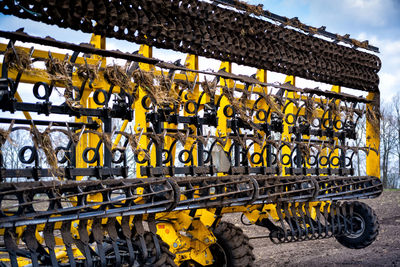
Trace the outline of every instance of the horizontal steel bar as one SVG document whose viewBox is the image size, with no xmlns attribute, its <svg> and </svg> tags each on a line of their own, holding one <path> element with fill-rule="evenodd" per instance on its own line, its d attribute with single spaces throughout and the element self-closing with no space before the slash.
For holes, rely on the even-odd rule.
<svg viewBox="0 0 400 267">
<path fill-rule="evenodd" d="M 5 123 L 10 124 L 13 122 L 16 124 L 31 125 L 32 123 L 37 126 L 47 126 L 51 124 L 53 125 L 51 126 L 68 127 L 80 129 L 84 126 L 90 129 L 97 129 L 99 126 L 97 122 L 86 123 L 80 122 L 74 122 L 54 121 L 34 120 L 17 119 L 5 118 L 0 118 L 0 123 Z"/>
</svg>

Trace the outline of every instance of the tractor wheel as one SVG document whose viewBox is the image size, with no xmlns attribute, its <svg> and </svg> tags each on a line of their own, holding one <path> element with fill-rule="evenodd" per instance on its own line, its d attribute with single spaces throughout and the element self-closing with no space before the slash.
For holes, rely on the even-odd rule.
<svg viewBox="0 0 400 267">
<path fill-rule="evenodd" d="M 164 242 L 161 239 L 157 234 L 157 236 L 160 247 L 161 253 L 160 257 L 157 260 L 156 255 L 156 247 L 153 239 L 153 235 L 149 232 L 146 232 L 144 236 L 148 252 L 148 256 L 147 259 L 143 259 L 139 256 L 140 267 L 141 266 L 164 267 L 174 267 L 178 266 L 174 263 L 174 257 L 175 257 L 169 250 L 169 246 Z M 138 242 L 135 243 L 140 247 Z"/>
<path fill-rule="evenodd" d="M 366 247 L 370 245 L 376 238 L 378 234 L 379 228 L 379 223 L 376 215 L 372 209 L 366 204 L 361 202 L 355 201 L 353 204 L 353 216 L 352 220 L 353 224 L 353 233 L 336 236 L 337 241 L 344 246 L 348 248 L 355 249 L 361 249 Z M 350 205 L 350 203 L 347 204 Z"/>
<path fill-rule="evenodd" d="M 214 260 L 213 266 L 240 267 L 253 266 L 255 258 L 252 251 L 253 249 L 249 242 L 249 238 L 245 235 L 241 229 L 230 223 L 226 222 L 220 222 L 213 232 L 217 239 L 217 243 L 211 246 L 210 249 L 212 251 Z"/>
</svg>

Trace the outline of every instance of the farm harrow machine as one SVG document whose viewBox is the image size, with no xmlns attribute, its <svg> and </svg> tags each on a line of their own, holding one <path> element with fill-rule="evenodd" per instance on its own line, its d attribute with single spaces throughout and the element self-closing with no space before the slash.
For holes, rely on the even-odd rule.
<svg viewBox="0 0 400 267">
<path fill-rule="evenodd" d="M 379 166 L 379 58 L 370 52 L 378 52 L 377 48 L 362 42 L 301 23 L 297 18 L 289 19 L 239 1 L 221 0 L 86 1 L 82 0 L 24 1 L 5 0 L 0 3 L 1 13 L 93 34 L 89 44 L 76 44 L 28 35 L 21 29 L 14 32 L 1 30 L 0 125 L 0 266 L 252 266 L 255 259 L 248 238 L 239 227 L 222 220 L 225 213 L 242 213 L 252 223 L 265 228 L 272 242 L 277 244 L 333 237 L 348 248 L 363 248 L 375 241 L 379 226 L 375 213 L 365 203 L 354 200 L 378 197 L 382 191 Z M 105 49 L 107 36 L 142 45 L 137 54 Z M 184 64 L 152 58 L 153 47 L 188 53 Z M 199 56 L 221 60 L 219 71 L 199 70 Z M 332 85 L 330 90 L 296 86 L 296 77 Z M 232 63 L 254 67 L 254 76 L 232 73 Z M 268 70 L 288 75 L 282 83 L 267 82 Z M 360 167 L 366 168 L 365 175 L 360 174 Z M 33 44 L 32 48 L 23 47 L 23 43 Z"/>
</svg>

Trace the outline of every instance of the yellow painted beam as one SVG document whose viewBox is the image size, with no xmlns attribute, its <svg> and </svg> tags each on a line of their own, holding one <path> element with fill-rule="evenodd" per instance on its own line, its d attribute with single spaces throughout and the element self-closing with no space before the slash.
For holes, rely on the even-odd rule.
<svg viewBox="0 0 400 267">
<path fill-rule="evenodd" d="M 188 91 L 186 95 L 182 98 L 184 99 L 191 100 L 197 103 L 198 102 L 199 94 L 199 85 L 198 81 L 199 79 L 197 74 L 193 72 L 187 72 L 188 77 L 187 77 L 189 82 L 192 83 L 196 83 L 196 84 L 193 89 L 193 92 Z M 194 140 L 188 139 L 185 145 L 184 146 L 185 149 L 190 151 L 193 145 L 192 153 L 193 159 L 193 165 L 196 166 L 198 165 L 197 145 L 193 143 L 197 140 Z M 185 67 L 191 69 L 196 70 L 200 69 L 199 68 L 198 56 L 189 54 L 186 59 L 185 63 Z M 189 125 L 190 129 L 195 133 L 197 133 L 197 128 L 193 125 Z M 184 116 L 193 116 L 193 114 L 189 114 L 185 109 L 184 114 Z M 185 165 L 192 165 L 190 162 Z M 185 75 L 185 79 L 186 81 L 186 77 Z"/>
<path fill-rule="evenodd" d="M 142 100 L 146 94 L 145 90 L 141 87 L 139 87 L 138 92 L 138 97 L 135 102 L 135 126 L 134 130 L 137 134 L 142 131 L 142 128 L 145 133 L 147 130 L 148 124 L 146 121 L 146 109 L 142 105 Z M 139 54 L 146 57 L 152 57 L 152 47 L 144 45 L 140 46 Z M 140 140 L 139 145 L 141 149 L 146 149 L 149 142 L 148 138 L 146 136 L 142 136 Z M 145 71 L 150 71 L 154 68 L 151 64 L 139 63 L 139 68 Z M 143 176 L 140 173 L 140 167 L 147 165 L 145 164 L 136 163 L 136 176 L 139 178 Z M 155 159 L 155 149 L 151 152 L 150 153 L 152 162 L 150 163 L 154 165 Z M 139 157 L 145 156 L 141 154 Z"/>
<path fill-rule="evenodd" d="M 220 101 L 220 105 L 217 111 L 218 124 L 217 131 L 217 135 L 221 137 L 225 137 L 229 134 L 231 130 L 227 126 L 227 122 L 228 118 L 225 115 L 223 111 L 225 106 L 230 105 L 230 103 L 226 96 L 222 96 L 221 100 Z M 231 73 L 232 71 L 232 66 L 231 62 L 221 62 L 220 68 L 218 69 L 225 69 L 226 72 Z M 227 79 L 222 79 L 221 77 L 219 85 L 222 86 L 227 86 L 233 89 L 234 83 L 232 80 Z M 223 148 L 225 151 L 229 151 L 228 150 L 231 145 L 231 141 L 229 138 L 228 140 Z M 222 94 L 222 88 L 220 94 L 221 96 Z M 219 97 L 215 99 L 219 99 L 220 95 Z"/>
<path fill-rule="evenodd" d="M 32 55 L 33 58 L 43 58 L 45 59 L 49 58 L 49 51 L 35 49 Z M 53 58 L 56 58 L 60 60 L 64 60 L 65 56 L 65 54 L 53 52 L 51 54 Z M 77 57 L 76 61 L 74 62 L 77 64 L 85 64 L 84 58 L 82 57 Z M 16 49 L 24 50 L 27 54 L 28 53 L 30 52 L 30 48 L 23 47 L 19 46 L 15 46 Z M 0 52 L 6 51 L 7 47 L 7 44 L 0 43 Z M 87 63 L 92 65 L 97 64 L 97 60 L 88 58 Z M 68 59 L 68 61 L 71 57 L 71 54 Z"/>
<path fill-rule="evenodd" d="M 256 73 L 256 79 L 262 82 L 266 83 L 267 81 L 267 71 L 262 69 L 258 69 Z M 267 104 L 265 100 L 266 99 L 261 99 L 258 103 L 256 109 L 259 110 L 261 109 L 266 111 L 268 108 Z M 259 153 L 261 153 L 264 144 L 260 145 L 256 143 L 254 145 L 254 152 Z M 260 88 L 257 86 L 253 89 L 259 89 L 257 90 L 265 91 L 266 95 L 268 92 L 268 87 Z M 262 136 L 266 138 L 265 133 L 264 131 L 256 131 Z M 263 123 L 266 121 L 258 120 L 256 117 L 254 123 Z M 254 166 L 262 166 L 262 163 L 258 164 Z M 265 118 L 266 120 L 269 118 Z M 262 154 L 261 157 L 263 156 Z"/>
<path fill-rule="evenodd" d="M 289 129 L 290 125 L 287 124 L 284 119 L 283 124 L 283 132 L 281 137 L 283 141 L 287 142 L 291 142 L 291 134 L 289 133 Z M 292 114 L 296 114 L 296 109 L 295 105 L 287 100 L 285 104 L 286 105 L 287 105 L 285 112 L 285 116 L 290 113 Z M 289 83 L 295 86 L 295 77 L 293 76 L 287 76 L 285 80 L 285 83 Z M 289 147 L 285 146 L 286 147 L 283 147 L 281 151 L 281 155 L 285 155 L 286 154 L 290 156 L 291 152 L 291 150 Z M 286 91 L 287 97 L 288 98 L 296 98 L 296 92 Z M 287 167 L 291 167 L 290 161 L 288 164 L 282 164 L 282 175 L 286 175 L 285 168 Z M 285 162 L 287 158 L 288 157 L 285 157 Z M 278 158 L 277 161 L 279 160 Z"/>
<path fill-rule="evenodd" d="M 89 143 L 88 134 L 82 134 L 82 135 L 76 147 L 76 167 L 79 168 L 87 168 L 88 164 L 84 161 L 82 155 L 84 150 L 88 147 Z M 88 107 L 88 100 L 90 92 L 91 91 L 84 90 L 80 101 L 80 105 L 84 108 Z M 81 122 L 85 123 L 87 122 L 87 118 L 86 116 L 82 116 L 79 118 L 75 118 L 75 122 Z M 84 177 L 80 176 L 79 176 L 75 179 L 80 180 Z"/>
<path fill-rule="evenodd" d="M 333 148 L 333 152 L 332 150 L 330 151 L 331 159 L 330 157 L 331 162 L 334 160 L 331 160 L 335 157 L 339 157 L 339 149 L 337 149 Z M 341 87 L 339 86 L 333 85 L 331 91 L 338 93 L 342 92 L 341 91 Z M 339 109 L 340 110 L 340 105 L 341 101 L 340 100 L 336 100 L 334 103 Z M 337 137 L 334 137 L 333 139 L 336 145 L 339 145 L 339 141 Z M 338 168 L 341 166 L 331 166 L 331 168 Z M 332 120 L 334 120 L 334 114 L 332 114 Z M 336 128 L 334 126 L 334 131 L 337 132 Z M 340 120 L 342 118 L 336 118 L 336 120 Z M 332 163 L 336 164 L 336 160 Z M 339 160 L 337 163 L 339 164 Z M 340 113 L 340 111 L 338 112 Z M 334 121 L 333 122 L 334 124 Z"/>
<path fill-rule="evenodd" d="M 371 150 L 367 155 L 366 160 L 366 169 L 367 175 L 375 176 L 380 178 L 380 155 L 379 151 L 380 143 L 380 125 L 379 116 L 377 116 L 377 122 L 372 121 L 367 115 L 366 126 L 366 146 L 374 149 L 379 152 L 377 153 Z M 380 107 L 379 98 L 379 92 L 374 93 L 371 92 L 367 95 L 367 99 L 374 100 L 374 102 L 367 104 L 367 108 L 371 113 L 379 114 Z"/>
</svg>

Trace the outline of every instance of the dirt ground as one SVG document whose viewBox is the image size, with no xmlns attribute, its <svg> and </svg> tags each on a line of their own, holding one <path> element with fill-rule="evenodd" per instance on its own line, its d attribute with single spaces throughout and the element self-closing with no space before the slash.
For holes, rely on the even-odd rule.
<svg viewBox="0 0 400 267">
<path fill-rule="evenodd" d="M 256 257 L 255 265 L 259 267 L 270 266 L 400 266 L 400 190 L 385 191 L 378 199 L 365 200 L 365 202 L 373 208 L 378 216 L 380 224 L 379 234 L 376 241 L 366 248 L 359 250 L 348 249 L 339 244 L 334 238 L 285 244 L 275 245 L 267 238 L 261 239 L 251 239 L 251 244 L 255 247 L 253 251 Z M 254 237 L 268 234 L 268 230 L 258 226 L 245 226 L 240 221 L 240 215 L 234 214 L 226 216 L 225 220 L 229 221 L 242 228 L 249 237 Z"/>
</svg>

